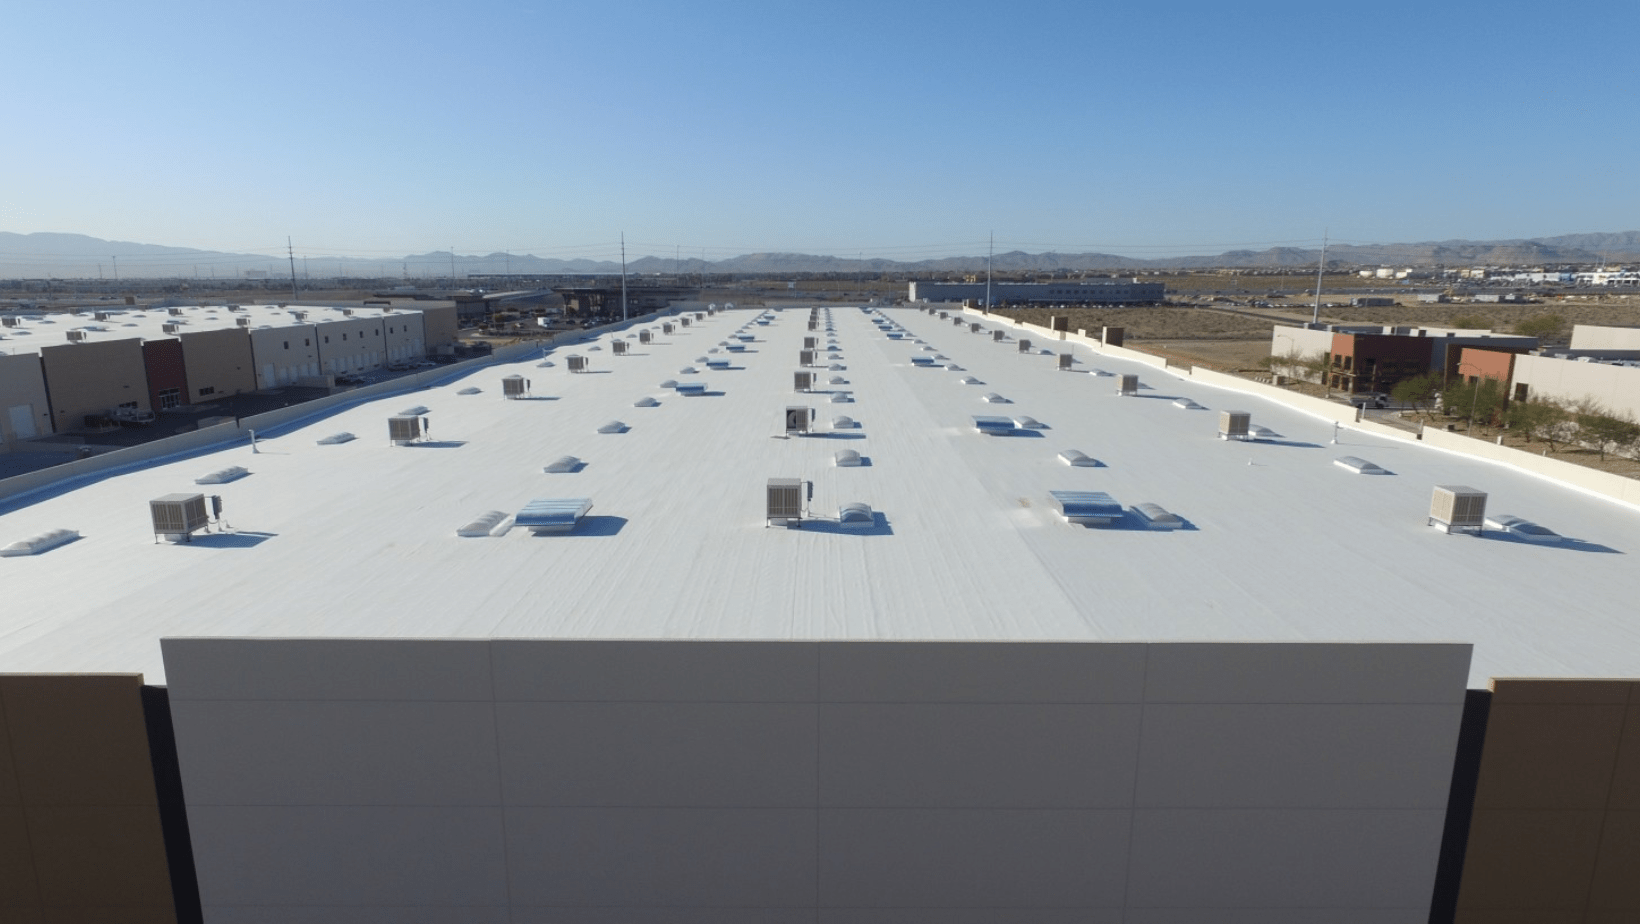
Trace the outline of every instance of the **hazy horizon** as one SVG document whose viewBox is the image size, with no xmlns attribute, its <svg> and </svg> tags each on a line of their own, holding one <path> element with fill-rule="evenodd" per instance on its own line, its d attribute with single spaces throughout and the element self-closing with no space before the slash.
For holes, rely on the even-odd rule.
<svg viewBox="0 0 1640 924">
<path fill-rule="evenodd" d="M 283 257 L 288 235 L 297 255 L 389 260 L 434 251 L 616 261 L 624 231 L 628 256 L 714 260 L 768 251 L 909 261 L 984 254 L 994 232 L 996 252 L 1112 253 L 1142 259 L 1285 247 L 1356 244 L 1534 238 L 1635 228 L 1640 189 L 1624 182 L 1638 129 L 1623 117 L 1638 92 L 1626 66 L 1640 5 L 1575 2 L 1552 11 L 1518 2 L 1344 6 L 1183 2 L 1143 7 L 1043 1 L 999 8 L 974 2 L 866 4 L 596 3 L 432 5 L 300 4 L 277 15 L 190 0 L 146 6 L 24 3 L 8 10 L 16 34 L 42 37 L 12 48 L 14 140 L 1 151 L 0 231 L 74 233 L 121 241 Z"/>
</svg>

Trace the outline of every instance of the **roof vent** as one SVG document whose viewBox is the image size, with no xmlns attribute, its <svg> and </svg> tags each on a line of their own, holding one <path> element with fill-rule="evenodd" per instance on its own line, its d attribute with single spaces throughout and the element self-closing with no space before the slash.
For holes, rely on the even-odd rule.
<svg viewBox="0 0 1640 924">
<path fill-rule="evenodd" d="M 1139 388 L 1139 380 L 1137 374 L 1124 374 L 1119 377 L 1117 393 L 1120 396 L 1137 396 Z"/>
<path fill-rule="evenodd" d="M 1386 470 L 1374 463 L 1355 456 L 1345 456 L 1334 460 L 1334 464 L 1358 474 L 1371 474 L 1376 475 L 1387 474 Z"/>
<path fill-rule="evenodd" d="M 838 467 L 859 467 L 862 463 L 861 458 L 858 452 L 854 450 L 840 450 L 834 454 L 834 465 Z"/>
<path fill-rule="evenodd" d="M 678 381 L 671 379 L 661 381 L 658 387 L 665 389 L 675 389 L 678 385 Z"/>
<path fill-rule="evenodd" d="M 600 351 L 603 349 L 601 345 L 594 343 L 587 348 L 589 352 L 592 351 Z"/>
<path fill-rule="evenodd" d="M 1219 427 L 1219 438 L 1223 440 L 1237 440 L 1246 441 L 1252 439 L 1250 431 L 1250 412 L 1235 410 L 1221 411 Z"/>
<path fill-rule="evenodd" d="M 398 416 L 418 416 L 430 413 L 429 408 L 418 405 L 416 406 L 404 409 L 398 412 Z"/>
<path fill-rule="evenodd" d="M 999 404 L 1008 403 L 1006 399 L 1000 395 L 993 392 L 983 396 L 982 400 L 988 403 Z"/>
<path fill-rule="evenodd" d="M 208 527 L 209 517 L 204 494 L 177 494 L 163 496 L 150 502 L 153 531 L 156 536 L 180 542 L 190 542 L 192 532 Z"/>
<path fill-rule="evenodd" d="M 572 473 L 578 471 L 581 465 L 581 460 L 577 457 L 566 455 L 555 460 L 543 468 L 544 473 Z"/>
<path fill-rule="evenodd" d="M 853 403 L 854 400 L 851 394 L 846 392 L 834 392 L 829 399 L 830 403 Z"/>
<path fill-rule="evenodd" d="M 848 416 L 835 416 L 832 421 L 832 429 L 836 430 L 851 429 L 856 429 L 860 426 L 855 420 Z"/>
<path fill-rule="evenodd" d="M 1427 524 L 1434 526 L 1449 534 L 1453 532 L 1472 532 L 1479 536 L 1483 531 L 1485 520 L 1486 493 L 1468 486 L 1456 485 L 1439 485 L 1434 487 Z"/>
<path fill-rule="evenodd" d="M 1004 435 L 1013 433 L 1016 425 L 1011 417 L 976 415 L 972 417 L 975 430 L 983 434 L 994 435 Z"/>
<path fill-rule="evenodd" d="M 538 499 L 530 501 L 514 518 L 514 525 L 529 528 L 535 535 L 570 532 L 592 507 L 591 499 L 584 498 L 565 498 L 561 499 Z"/>
<path fill-rule="evenodd" d="M 845 529 L 866 529 L 872 527 L 875 522 L 874 514 L 870 506 L 862 502 L 853 502 L 844 505 L 839 509 L 838 518 L 838 527 Z"/>
<path fill-rule="evenodd" d="M 510 375 L 502 378 L 503 396 L 510 399 L 519 399 L 528 395 L 530 387 L 530 381 L 521 375 Z"/>
<path fill-rule="evenodd" d="M 687 366 L 680 369 L 679 373 L 683 375 L 691 375 L 698 374 L 699 370 L 692 366 Z"/>
<path fill-rule="evenodd" d="M 693 360 L 697 363 L 704 364 L 710 362 L 709 356 L 700 356 Z"/>
<path fill-rule="evenodd" d="M 467 396 L 481 394 L 483 389 L 475 386 L 470 386 L 465 388 L 461 389 L 456 392 L 457 395 Z"/>
<path fill-rule="evenodd" d="M 1133 511 L 1146 527 L 1152 529 L 1179 529 L 1185 525 L 1183 519 L 1154 503 L 1144 503 L 1133 506 Z"/>
<path fill-rule="evenodd" d="M 356 438 L 354 434 L 343 431 L 317 440 L 315 444 L 322 445 L 335 445 L 352 441 Z"/>
<path fill-rule="evenodd" d="M 1171 402 L 1175 407 L 1192 410 L 1199 409 L 1206 409 L 1201 405 L 1188 397 L 1181 397 Z"/>
<path fill-rule="evenodd" d="M 706 366 L 710 369 L 722 370 L 730 368 L 730 361 L 726 358 L 713 358 L 706 361 Z"/>
<path fill-rule="evenodd" d="M 659 404 L 658 400 L 650 396 L 645 396 L 635 401 L 633 406 L 643 408 L 654 407 Z"/>
<path fill-rule="evenodd" d="M 840 385 L 847 384 L 846 378 L 840 375 L 830 376 L 828 380 L 828 384 L 835 385 Z"/>
<path fill-rule="evenodd" d="M 240 466 L 231 466 L 194 479 L 195 483 L 203 485 L 210 484 L 220 484 L 230 482 L 249 475 L 248 470 Z"/>
<path fill-rule="evenodd" d="M 1080 491 L 1063 491 L 1055 490 L 1048 493 L 1063 518 L 1069 522 L 1085 525 L 1106 525 L 1122 518 L 1124 509 L 1106 492 Z"/>
<path fill-rule="evenodd" d="M 1099 464 L 1097 460 L 1088 456 L 1079 450 L 1068 449 L 1058 453 L 1058 458 L 1066 464 L 1075 467 L 1098 467 Z"/>
<path fill-rule="evenodd" d="M 983 384 L 980 380 L 973 376 L 964 376 L 959 380 L 961 384 L 970 385 L 978 385 Z"/>
<path fill-rule="evenodd" d="M 934 363 L 933 357 L 921 356 L 915 356 L 911 358 L 912 365 L 919 367 L 932 367 Z"/>
<path fill-rule="evenodd" d="M 1504 532 L 1511 537 L 1534 543 L 1557 543 L 1563 541 L 1564 537 L 1531 521 L 1517 516 L 1504 514 L 1485 518 L 1485 526 Z"/>
<path fill-rule="evenodd" d="M 1016 426 L 1022 429 L 1047 429 L 1046 425 L 1042 424 L 1032 417 L 1020 415 L 1013 418 Z"/>
<path fill-rule="evenodd" d="M 624 422 L 617 420 L 612 420 L 597 428 L 597 432 L 603 434 L 614 434 L 625 433 L 629 428 Z"/>
<path fill-rule="evenodd" d="M 953 363 L 949 363 L 944 367 L 948 371 L 958 372 L 965 371 L 964 368 L 957 364 Z"/>
<path fill-rule="evenodd" d="M 675 387 L 676 393 L 683 396 L 704 396 L 706 393 L 706 384 L 703 382 L 680 382 Z"/>
<path fill-rule="evenodd" d="M 805 483 L 799 478 L 772 478 L 767 480 L 766 491 L 766 525 L 777 521 L 790 528 L 800 527 L 804 511 L 805 491 Z M 812 494 L 812 485 L 808 492 Z"/>
<path fill-rule="evenodd" d="M 504 512 L 491 510 L 485 513 L 457 530 L 457 535 L 461 537 L 473 538 L 490 537 L 508 516 Z"/>
<path fill-rule="evenodd" d="M 54 529 L 29 538 L 11 543 L 0 549 L 0 557 L 17 557 L 38 554 L 81 538 L 78 531 L 66 529 Z"/>
</svg>

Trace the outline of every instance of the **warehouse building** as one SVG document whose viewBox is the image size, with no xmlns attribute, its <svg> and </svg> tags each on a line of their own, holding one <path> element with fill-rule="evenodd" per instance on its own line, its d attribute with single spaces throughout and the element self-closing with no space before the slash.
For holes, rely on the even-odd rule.
<svg viewBox="0 0 1640 924">
<path fill-rule="evenodd" d="M 19 859 L 0 883 L 0 907 L 46 916 L 196 921 L 915 922 L 1491 922 L 1506 912 L 1567 920 L 1640 913 L 1632 865 L 1640 824 L 1640 627 L 1633 621 L 1640 508 L 1406 440 L 1333 426 L 1285 405 L 1174 375 L 1117 351 L 1058 341 L 978 314 L 836 309 L 701 313 L 607 330 L 586 342 L 456 373 L 414 394 L 361 403 L 223 447 L 0 505 L 0 549 L 41 540 L 39 552 L 0 558 L 9 607 L 0 640 L 6 767 L 0 765 L 0 838 Z M 1490 514 L 1528 517 L 1564 537 L 1546 544 L 1494 526 L 1473 537 L 1429 527 L 1435 485 L 1474 485 Z M 222 497 L 223 513 L 181 540 L 157 538 L 150 502 L 191 491 Z M 575 501 L 561 532 L 528 512 L 541 500 Z M 1250 413 L 1249 439 L 1220 438 L 1222 412 Z M 390 418 L 438 428 L 408 437 Z"/>
<path fill-rule="evenodd" d="M 998 282 L 994 283 L 910 282 L 908 299 L 913 302 L 955 302 L 972 301 L 983 306 L 989 297 L 991 306 L 1016 305 L 1140 305 L 1160 303 L 1165 300 L 1165 284 L 1144 282 L 1134 279 L 1067 280 L 1047 283 Z"/>
</svg>

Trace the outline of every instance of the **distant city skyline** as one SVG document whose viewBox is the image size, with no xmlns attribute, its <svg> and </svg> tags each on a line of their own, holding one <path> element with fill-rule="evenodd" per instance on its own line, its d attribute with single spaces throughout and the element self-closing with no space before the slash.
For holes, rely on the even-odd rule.
<svg viewBox="0 0 1640 924">
<path fill-rule="evenodd" d="M 348 257 L 387 261 L 430 251 L 602 260 L 647 256 L 713 260 L 767 251 L 916 261 L 1005 250 L 1169 257 L 1321 244 L 1513 239 L 1627 230 L 1640 224 L 1640 187 L 1628 179 L 1639 129 L 1627 118 L 1640 92 L 1628 66 L 1640 5 L 1580 0 L 1553 9 L 1517 2 L 1335 6 L 1182 2 L 1142 7 L 1070 2 L 834 4 L 479 2 L 455 10 L 429 3 L 296 5 L 280 12 L 183 0 L 156 5 L 53 5 L 26 0 L 7 9 L 14 35 L 40 37 L 10 47 L 12 139 L 0 152 L 0 231 L 78 233 L 113 240 L 275 256 Z"/>
</svg>

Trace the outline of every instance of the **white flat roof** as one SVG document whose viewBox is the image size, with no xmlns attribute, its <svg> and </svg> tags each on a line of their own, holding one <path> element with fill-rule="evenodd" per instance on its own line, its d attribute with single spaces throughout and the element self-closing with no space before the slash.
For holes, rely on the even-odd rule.
<svg viewBox="0 0 1640 924">
<path fill-rule="evenodd" d="M 1226 391 L 1075 347 L 1079 373 L 908 307 L 885 312 L 986 384 L 961 385 L 965 373 L 911 365 L 920 343 L 887 340 L 860 308 L 832 307 L 838 341 L 856 429 L 785 438 L 784 408 L 812 404 L 826 420 L 828 394 L 792 392 L 807 310 L 782 311 L 726 369 L 704 371 L 707 395 L 687 398 L 657 387 L 760 313 L 741 308 L 680 329 L 616 357 L 609 336 L 560 349 L 547 369 L 531 361 L 489 366 L 431 389 L 376 401 L 263 437 L 258 455 L 245 445 L 134 470 L 0 514 L 0 545 L 64 527 L 84 537 L 36 556 L 0 559 L 0 671 L 139 671 L 162 683 L 161 636 L 792 639 L 1450 641 L 1475 643 L 1471 687 L 1493 676 L 1639 676 L 1640 512 L 1504 466 L 1346 429 L 1333 447 L 1333 425 L 1245 393 Z M 1488 511 L 1523 516 L 1576 541 L 1558 546 L 1444 534 L 1425 525 L 1433 486 L 1460 482 L 1489 492 Z M 458 538 L 455 531 L 491 509 L 513 514 L 535 498 L 590 498 L 594 507 L 572 534 Z M 1049 490 L 1105 491 L 1127 507 L 1153 501 L 1187 521 L 1178 531 L 1067 525 L 1049 499 Z M 231 532 L 197 536 L 191 545 L 154 544 L 147 501 L 192 490 L 222 495 Z M 812 521 L 799 531 L 765 526 L 765 483 L 782 476 L 813 481 Z M 971 421 L 992 389 L 1047 427 L 1011 437 L 975 433 Z M 1260 443 L 1218 440 L 1218 414 L 1174 406 L 1181 395 L 1214 410 L 1242 408 L 1281 438 Z M 426 405 L 433 444 L 392 447 L 385 420 L 407 405 Z M 867 503 L 880 518 L 870 530 L 840 529 L 824 520 L 850 501 Z M 1140 397 L 1117 397 L 1115 379 L 1080 373 L 1093 368 L 1140 375 Z M 248 478 L 195 488 L 193 479 L 233 464 L 250 469 Z M 1392 474 L 1363 477 L 1332 463 L 1346 454 L 1372 460 Z M 532 380 L 531 400 L 504 400 L 500 379 L 518 373 Z M 1098 468 L 1066 467 L 1057 453 L 1072 446 L 1103 462 Z M 544 474 L 543 466 L 566 454 L 585 462 L 575 473 Z M 865 465 L 837 468 L 832 458 L 839 448 L 859 451 Z M 564 354 L 587 356 L 589 372 L 569 374 Z M 337 446 L 315 442 L 340 430 L 360 438 Z M 598 433 L 611 418 L 628 423 L 626 433 Z"/>
<path fill-rule="evenodd" d="M 179 306 L 179 315 L 172 315 L 167 307 L 132 307 L 120 306 L 82 310 L 79 314 L 26 312 L 18 314 L 18 327 L 0 327 L 0 354 L 38 353 L 42 347 L 68 344 L 67 331 L 84 330 L 86 343 L 130 339 L 155 340 L 175 337 L 179 334 L 237 327 L 237 318 L 250 318 L 250 329 L 303 326 L 332 321 L 371 319 L 393 314 L 407 314 L 414 310 L 377 307 L 351 308 L 352 316 L 345 315 L 342 308 L 312 305 L 245 305 L 234 311 L 224 305 L 202 306 Z M 178 322 L 179 328 L 176 333 L 165 332 L 164 325 Z M 298 320 L 292 312 L 306 312 L 306 320 Z M 95 313 L 106 313 L 106 320 L 96 320 Z"/>
</svg>

